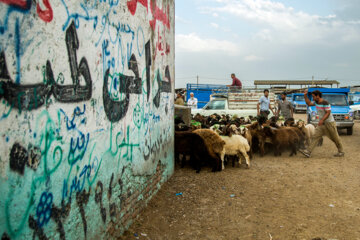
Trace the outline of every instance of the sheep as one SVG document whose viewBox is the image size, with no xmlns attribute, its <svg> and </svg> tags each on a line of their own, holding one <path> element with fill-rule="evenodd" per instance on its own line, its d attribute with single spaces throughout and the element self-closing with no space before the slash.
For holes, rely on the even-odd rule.
<svg viewBox="0 0 360 240">
<path fill-rule="evenodd" d="M 251 144 L 252 148 L 252 152 L 254 150 L 256 146 L 258 146 L 260 151 L 260 156 L 263 157 L 265 153 L 265 143 L 272 143 L 271 138 L 269 137 L 264 133 L 262 124 L 264 124 L 266 120 L 266 118 L 262 117 L 260 117 L 258 122 L 255 122 L 251 124 L 245 125 L 245 126 L 249 131 L 249 132 L 252 137 Z"/>
<path fill-rule="evenodd" d="M 237 127 L 235 124 L 230 124 L 232 125 L 225 126 L 225 127 L 223 130 L 223 135 L 231 137 L 234 134 L 243 136 L 247 141 L 250 147 L 249 154 L 250 159 L 252 159 L 252 136 L 250 130 L 248 129 L 244 126 Z"/>
<path fill-rule="evenodd" d="M 297 147 L 301 140 L 299 137 L 298 132 L 294 129 L 296 128 L 289 127 L 285 127 L 277 129 L 269 127 L 265 126 L 267 127 L 264 127 L 264 133 L 271 138 L 273 144 L 275 149 L 274 154 L 276 156 L 281 155 L 281 150 L 279 149 L 283 146 L 287 146 L 291 147 L 291 152 L 290 156 L 298 154 L 297 153 Z"/>
<path fill-rule="evenodd" d="M 248 128 L 244 126 L 240 126 L 240 133 L 247 141 L 250 147 L 249 156 L 251 160 L 253 158 L 252 141 L 252 137 L 251 132 Z"/>
<path fill-rule="evenodd" d="M 307 124 L 306 126 L 305 124 L 306 133 L 307 145 L 309 145 L 311 140 L 311 138 L 315 133 L 315 126 L 312 124 Z M 319 140 L 318 146 L 322 146 L 323 142 L 323 138 L 321 138 L 320 142 Z M 302 123 L 304 123 L 303 121 Z M 299 123 L 300 125 L 300 122 Z"/>
<path fill-rule="evenodd" d="M 295 121 L 294 118 L 291 118 L 287 119 L 284 123 L 284 125 L 289 127 L 290 126 L 294 126 L 295 125 Z"/>
<path fill-rule="evenodd" d="M 223 126 L 219 124 L 216 124 L 212 125 L 209 129 L 217 133 L 217 134 L 221 134 L 222 132 L 222 130 Z"/>
<path fill-rule="evenodd" d="M 222 162 L 223 160 L 225 155 L 234 155 L 238 156 L 238 161 L 240 165 L 241 163 L 241 154 L 243 155 L 246 161 L 247 168 L 251 167 L 250 166 L 250 161 L 249 157 L 247 153 L 248 152 L 250 151 L 250 147 L 247 141 L 243 136 L 239 135 L 232 135 L 231 137 L 227 136 L 219 136 L 225 141 L 225 145 L 224 147 L 225 151 L 223 151 L 221 156 Z"/>
<path fill-rule="evenodd" d="M 197 173 L 199 173 L 204 162 L 212 162 L 213 166 L 212 171 L 216 171 L 219 170 L 220 160 L 217 158 L 213 158 L 209 153 L 208 147 L 202 137 L 197 134 L 193 133 L 189 131 L 185 132 L 179 132 L 175 131 L 175 155 L 177 160 L 180 160 L 178 155 L 182 154 L 184 159 L 186 155 L 190 155 L 191 162 Z M 180 164 L 183 168 L 185 164 L 185 159 L 182 160 Z"/>
<path fill-rule="evenodd" d="M 218 134 L 209 129 L 199 129 L 194 131 L 193 132 L 193 133 L 198 134 L 203 139 L 211 157 L 220 161 L 221 161 L 221 166 L 218 170 L 220 171 L 224 169 L 224 159 L 220 157 L 223 155 L 224 147 L 225 143 L 222 139 Z"/>
</svg>

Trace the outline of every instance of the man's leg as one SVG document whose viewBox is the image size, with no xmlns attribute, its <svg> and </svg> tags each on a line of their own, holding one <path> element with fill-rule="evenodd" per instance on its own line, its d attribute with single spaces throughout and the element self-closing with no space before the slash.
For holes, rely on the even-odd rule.
<svg viewBox="0 0 360 240">
<path fill-rule="evenodd" d="M 260 115 L 264 117 L 268 118 L 268 115 L 266 111 L 260 111 Z"/>
<path fill-rule="evenodd" d="M 323 124 L 322 126 L 318 126 L 316 127 L 314 135 L 311 138 L 310 144 L 308 148 L 308 149 L 303 150 L 299 149 L 299 153 L 300 152 L 306 156 L 306 157 L 310 157 L 311 153 L 313 150 L 317 145 L 320 140 L 324 134 L 324 131 L 326 127 Z"/>
<path fill-rule="evenodd" d="M 326 130 L 326 134 L 335 144 L 338 149 L 338 154 L 334 155 L 337 156 L 343 156 L 344 154 L 344 152 L 341 140 L 338 134 L 337 127 L 335 122 L 327 122 L 329 123 L 325 123 L 327 129 Z"/>
</svg>

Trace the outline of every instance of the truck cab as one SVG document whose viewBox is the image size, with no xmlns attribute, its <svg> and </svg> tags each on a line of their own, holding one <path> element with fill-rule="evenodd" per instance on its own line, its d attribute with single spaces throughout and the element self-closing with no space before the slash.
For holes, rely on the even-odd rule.
<svg viewBox="0 0 360 240">
<path fill-rule="evenodd" d="M 309 101 L 313 101 L 311 93 L 316 90 L 319 90 L 322 94 L 322 98 L 329 102 L 331 105 L 331 111 L 334 118 L 336 122 L 337 129 L 347 129 L 347 135 L 352 135 L 353 131 L 354 119 L 354 111 L 350 107 L 348 100 L 349 88 L 309 88 L 308 93 Z M 318 114 L 315 106 L 308 106 L 307 111 L 308 123 L 312 124 L 317 125 L 320 119 Z"/>
<path fill-rule="evenodd" d="M 294 112 L 296 113 L 301 111 L 306 112 L 307 110 L 307 106 L 304 97 L 305 96 L 301 93 L 293 93 L 291 102 L 293 106 Z"/>
<path fill-rule="evenodd" d="M 261 96 L 263 96 L 263 92 L 239 92 L 235 93 L 229 92 L 225 94 L 224 93 L 220 94 L 212 94 L 210 97 L 210 101 L 201 109 L 191 109 L 191 113 L 194 115 L 198 113 L 204 116 L 209 116 L 213 114 L 225 115 L 229 114 L 230 115 L 236 115 L 239 117 L 257 116 L 257 104 Z M 275 96 L 273 92 L 269 94 L 270 102 L 273 107 L 275 103 Z M 272 114 L 268 115 L 272 117 Z"/>
</svg>

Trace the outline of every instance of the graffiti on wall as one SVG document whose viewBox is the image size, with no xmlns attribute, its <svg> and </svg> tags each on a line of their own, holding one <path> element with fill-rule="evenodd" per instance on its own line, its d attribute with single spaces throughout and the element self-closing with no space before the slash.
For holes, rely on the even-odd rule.
<svg viewBox="0 0 360 240">
<path fill-rule="evenodd" d="M 172 172 L 173 140 L 173 109 L 172 105 L 174 70 L 173 39 L 174 1 L 137 0 L 121 1 L 92 0 L 81 2 L 63 0 L 56 2 L 45 0 L 0 0 L 0 89 L 1 159 L 4 163 L 0 182 L 3 193 L 0 199 L 0 233 L 3 239 L 52 239 L 56 238 L 65 239 L 74 234 L 86 239 L 106 235 L 107 224 L 118 222 L 128 210 L 124 204 L 134 191 L 141 191 L 161 163 L 165 179 Z M 74 222 L 81 223 L 70 229 Z M 142 14 L 141 8 L 150 14 Z M 139 199 L 145 198 L 140 194 Z"/>
</svg>

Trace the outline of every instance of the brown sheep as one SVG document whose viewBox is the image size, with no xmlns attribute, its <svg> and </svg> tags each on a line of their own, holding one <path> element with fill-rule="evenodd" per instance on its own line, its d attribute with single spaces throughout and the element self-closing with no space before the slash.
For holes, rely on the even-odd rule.
<svg viewBox="0 0 360 240">
<path fill-rule="evenodd" d="M 264 156 L 265 152 L 265 143 L 272 143 L 271 138 L 269 137 L 264 133 L 262 125 L 257 122 L 255 122 L 253 123 L 245 126 L 249 131 L 252 138 L 251 142 L 252 150 L 253 151 L 257 144 L 253 144 L 258 142 L 258 146 L 260 151 L 260 155 L 261 157 Z"/>
<path fill-rule="evenodd" d="M 225 168 L 224 167 L 224 163 L 222 158 L 221 160 L 221 156 L 223 155 L 225 142 L 221 138 L 218 134 L 209 129 L 199 129 L 192 132 L 201 136 L 205 143 L 209 152 L 209 155 L 213 158 L 218 160 L 221 164 L 218 170 L 220 171 Z"/>
<path fill-rule="evenodd" d="M 291 152 L 290 156 L 294 155 L 295 154 L 296 156 L 298 146 L 301 140 L 300 137 L 299 133 L 296 129 L 296 128 L 289 127 L 285 127 L 277 129 L 276 129 L 269 127 L 264 127 L 264 133 L 271 138 L 275 150 L 274 153 L 275 156 L 280 156 L 281 154 L 281 147 L 286 147 L 286 146 L 291 148 Z"/>
<path fill-rule="evenodd" d="M 193 133 L 189 131 L 175 131 L 175 155 L 177 160 L 179 160 L 179 154 L 183 154 L 183 158 L 180 164 L 183 168 L 185 164 L 185 159 L 184 159 L 186 155 L 190 155 L 190 160 L 193 166 L 197 173 L 199 173 L 203 164 L 207 162 L 211 162 L 213 166 L 212 172 L 219 170 L 220 161 L 216 158 L 210 156 L 208 149 L 202 137 L 197 134 Z"/>
</svg>

